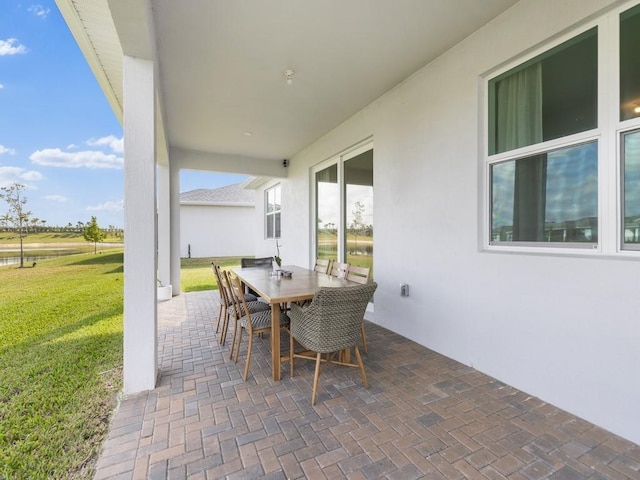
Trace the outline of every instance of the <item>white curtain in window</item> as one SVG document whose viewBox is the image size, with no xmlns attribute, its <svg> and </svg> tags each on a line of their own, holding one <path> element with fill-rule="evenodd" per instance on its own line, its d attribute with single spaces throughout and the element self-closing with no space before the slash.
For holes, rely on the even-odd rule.
<svg viewBox="0 0 640 480">
<path fill-rule="evenodd" d="M 497 151 L 502 152 L 521 147 L 534 144 L 542 141 L 542 64 L 538 62 L 501 80 L 497 88 L 497 122 L 498 142 Z"/>
</svg>

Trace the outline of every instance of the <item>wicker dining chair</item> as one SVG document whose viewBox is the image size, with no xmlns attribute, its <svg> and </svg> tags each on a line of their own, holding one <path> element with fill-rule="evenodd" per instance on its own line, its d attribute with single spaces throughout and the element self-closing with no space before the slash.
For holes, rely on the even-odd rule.
<svg viewBox="0 0 640 480">
<path fill-rule="evenodd" d="M 238 313 L 239 318 L 237 320 L 232 343 L 235 342 L 236 334 L 237 329 L 237 345 L 235 351 L 235 363 L 238 359 L 243 332 L 246 330 L 249 335 L 246 362 L 243 377 L 245 381 L 247 380 L 251 357 L 254 335 L 260 335 L 271 331 L 271 310 L 252 312 L 245 298 L 244 288 L 240 279 L 236 276 L 232 275 L 228 275 L 229 283 L 231 287 L 235 304 L 235 309 Z M 289 318 L 286 313 L 280 312 L 280 325 L 288 328 L 289 322 Z M 232 346 L 232 352 L 234 347 Z"/>
<path fill-rule="evenodd" d="M 319 289 L 311 303 L 305 307 L 293 304 L 290 312 L 290 376 L 294 376 L 294 358 L 315 359 L 316 363 L 313 384 L 311 403 L 315 405 L 321 362 L 331 363 L 359 368 L 365 388 L 369 388 L 361 356 L 358 347 L 361 334 L 360 328 L 366 308 L 377 287 L 375 281 L 364 285 L 336 288 L 323 287 Z M 357 363 L 349 363 L 340 359 L 332 360 L 335 353 L 351 349 L 353 346 Z M 307 350 L 315 353 L 315 357 L 304 353 L 295 353 L 295 340 Z M 326 354 L 326 360 L 322 360 L 322 354 Z"/>
<path fill-rule="evenodd" d="M 370 268 L 349 264 L 346 277 L 347 280 L 361 284 L 365 284 L 369 282 Z M 368 353 L 368 350 L 366 336 L 364 325 L 364 320 L 361 325 L 361 333 L 364 353 Z"/>
</svg>

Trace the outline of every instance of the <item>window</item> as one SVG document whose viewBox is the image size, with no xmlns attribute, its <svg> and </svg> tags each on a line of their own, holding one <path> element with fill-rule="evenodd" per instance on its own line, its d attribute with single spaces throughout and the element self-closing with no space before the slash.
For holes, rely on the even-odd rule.
<svg viewBox="0 0 640 480">
<path fill-rule="evenodd" d="M 623 136 L 622 148 L 623 168 L 623 199 L 623 242 L 626 248 L 636 250 L 640 250 L 640 130 L 624 133 Z"/>
<path fill-rule="evenodd" d="M 265 217 L 266 228 L 266 239 L 277 239 L 281 237 L 281 185 L 277 185 L 265 191 L 266 207 L 265 212 L 266 218 Z"/>
<path fill-rule="evenodd" d="M 514 160 L 493 164 L 491 168 L 492 202 L 492 242 L 532 242 L 597 243 L 597 206 L 598 196 L 597 173 L 597 143 L 591 142 L 581 145 L 573 146 Z"/>
<path fill-rule="evenodd" d="M 596 128 L 597 124 L 597 32 L 595 28 L 489 81 L 490 115 L 490 154 L 500 153 Z"/>
<path fill-rule="evenodd" d="M 373 268 L 374 231 L 373 226 L 373 152 L 372 145 L 369 141 L 364 144 L 326 161 L 312 170 L 315 192 L 315 253 L 317 257 L 345 262 L 355 265 Z"/>
<path fill-rule="evenodd" d="M 571 140 L 557 141 L 575 134 L 592 131 L 598 127 L 597 114 L 597 29 L 593 28 L 516 67 L 489 81 L 489 159 L 497 158 L 489 164 L 491 223 L 491 243 L 598 244 L 598 171 L 597 141 Z M 524 149 L 525 153 L 512 155 L 508 152 Z"/>
<path fill-rule="evenodd" d="M 516 251 L 539 251 L 543 248 L 591 249 L 594 253 L 640 255 L 640 47 L 640 2 L 636 0 L 611 9 L 571 38 L 567 36 L 545 51 L 522 61 L 487 79 L 486 132 L 487 136 L 486 169 L 486 236 L 484 240 L 488 248 L 504 248 Z"/>
<path fill-rule="evenodd" d="M 640 49 L 637 48 L 640 43 L 640 5 L 635 7 L 624 12 L 620 16 L 620 120 L 628 120 L 640 117 Z"/>
<path fill-rule="evenodd" d="M 637 128 L 640 123 L 640 50 L 638 46 L 640 42 L 640 4 L 621 13 L 620 18 L 620 120 L 631 125 L 631 129 L 623 130 L 620 135 L 622 174 L 621 244 L 624 250 L 640 250 L 640 129 Z"/>
</svg>

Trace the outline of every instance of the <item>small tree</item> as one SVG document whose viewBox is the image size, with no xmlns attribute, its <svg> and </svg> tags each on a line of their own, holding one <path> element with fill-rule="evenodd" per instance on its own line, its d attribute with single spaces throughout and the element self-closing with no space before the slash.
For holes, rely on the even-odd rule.
<svg viewBox="0 0 640 480">
<path fill-rule="evenodd" d="M 85 229 L 84 228 L 83 235 L 85 240 L 94 243 L 94 254 L 97 253 L 97 243 L 103 241 L 107 234 L 98 226 L 96 217 L 92 215 L 91 221 Z"/>
<path fill-rule="evenodd" d="M 358 251 L 358 235 L 364 227 L 362 216 L 365 208 L 363 203 L 359 201 L 354 203 L 354 210 L 352 211 L 353 217 L 352 222 L 350 226 L 355 235 L 355 253 L 359 252 Z"/>
<path fill-rule="evenodd" d="M 8 213 L 2 218 L 6 223 L 12 226 L 14 230 L 18 233 L 20 241 L 20 268 L 24 268 L 24 259 L 23 240 L 26 236 L 26 230 L 30 221 L 31 212 L 25 209 L 27 199 L 22 193 L 26 186 L 15 181 L 12 185 L 0 188 L 0 198 L 5 200 L 9 207 Z"/>
</svg>

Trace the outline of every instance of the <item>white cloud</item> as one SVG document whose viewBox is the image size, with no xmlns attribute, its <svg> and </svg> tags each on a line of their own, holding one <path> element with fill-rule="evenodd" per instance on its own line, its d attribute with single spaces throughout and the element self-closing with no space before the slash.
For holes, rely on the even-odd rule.
<svg viewBox="0 0 640 480">
<path fill-rule="evenodd" d="M 0 155 L 3 154 L 7 154 L 12 155 L 16 153 L 15 150 L 16 149 L 9 148 L 2 145 L 0 145 Z"/>
<path fill-rule="evenodd" d="M 53 195 L 49 195 L 42 197 L 46 200 L 49 201 L 62 203 L 67 201 L 67 197 L 60 195 L 55 194 Z"/>
<path fill-rule="evenodd" d="M 25 46 L 18 43 L 16 46 L 18 40 L 14 38 L 10 38 L 6 40 L 0 40 L 0 56 L 8 55 L 23 54 L 27 52 L 27 48 Z"/>
<path fill-rule="evenodd" d="M 101 211 L 118 212 L 122 212 L 124 206 L 124 202 L 125 201 L 121 200 L 116 202 L 112 201 L 108 201 L 101 204 L 89 206 L 86 209 L 89 211 Z"/>
<path fill-rule="evenodd" d="M 97 151 L 64 152 L 57 148 L 53 149 L 45 149 L 36 151 L 29 157 L 32 162 L 39 165 L 46 166 L 68 168 L 85 168 L 108 169 L 123 169 L 123 158 L 113 154 L 107 154 Z"/>
<path fill-rule="evenodd" d="M 6 187 L 16 182 L 25 184 L 27 182 L 40 181 L 43 177 L 39 172 L 31 170 L 26 170 L 20 167 L 4 166 L 0 166 L 0 187 Z M 36 187 L 32 185 L 25 185 L 31 189 L 35 189 Z"/>
<path fill-rule="evenodd" d="M 0 83 L 0 89 L 3 89 L 4 87 L 4 85 Z"/>
<path fill-rule="evenodd" d="M 37 4 L 29 7 L 27 10 L 32 13 L 36 16 L 45 19 L 50 12 L 50 8 L 46 8 L 39 4 Z"/>
<path fill-rule="evenodd" d="M 123 153 L 123 137 L 118 138 L 113 135 L 108 136 L 95 139 L 91 139 L 87 141 L 87 144 L 91 146 L 108 146 L 113 152 L 118 153 Z"/>
<path fill-rule="evenodd" d="M 67 150 L 74 150 L 78 148 L 78 146 L 74 144 L 70 144 L 67 146 Z"/>
</svg>

